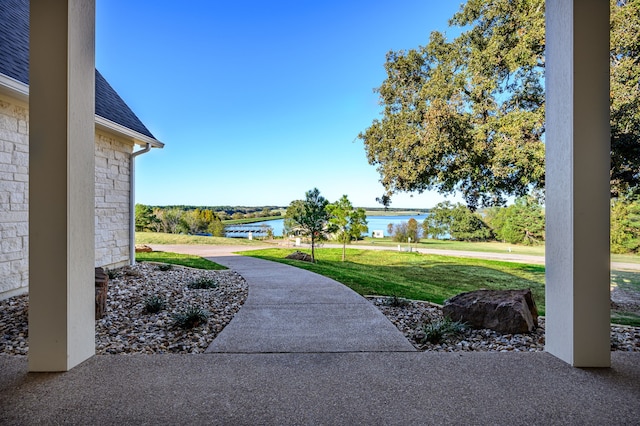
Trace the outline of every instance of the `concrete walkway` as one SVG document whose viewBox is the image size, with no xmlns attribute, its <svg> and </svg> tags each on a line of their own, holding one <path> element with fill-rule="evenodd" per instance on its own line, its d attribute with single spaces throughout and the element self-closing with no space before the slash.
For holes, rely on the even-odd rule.
<svg viewBox="0 0 640 426">
<path fill-rule="evenodd" d="M 208 258 L 237 272 L 247 280 L 249 291 L 246 302 L 228 325 L 213 341 L 206 351 L 210 353 L 294 353 L 349 352 L 412 352 L 417 351 L 389 320 L 368 301 L 347 287 L 333 280 L 317 274 L 287 265 L 239 255 L 233 253 L 239 251 L 255 249 L 253 246 L 150 245 L 155 250 L 193 254 Z"/>
<path fill-rule="evenodd" d="M 227 327 L 214 340 L 206 352 L 230 353 L 363 352 L 415 351 L 415 349 L 389 320 L 368 301 L 347 287 L 333 280 L 308 271 L 282 264 L 239 255 L 227 255 L 208 258 L 237 272 L 245 278 L 250 289 L 246 302 Z"/>
</svg>

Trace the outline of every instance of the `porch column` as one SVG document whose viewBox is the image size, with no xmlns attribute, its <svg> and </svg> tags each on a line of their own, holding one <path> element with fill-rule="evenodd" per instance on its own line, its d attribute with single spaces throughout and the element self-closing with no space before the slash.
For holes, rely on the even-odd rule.
<svg viewBox="0 0 640 426">
<path fill-rule="evenodd" d="M 29 250 L 29 371 L 66 371 L 95 354 L 94 285 L 94 226 L 95 205 L 94 188 L 95 34 L 95 0 L 30 0 L 30 63 Z"/>
<path fill-rule="evenodd" d="M 609 116 L 609 2 L 602 0 L 546 0 L 547 56 L 546 61 L 546 272 L 546 351 L 576 367 L 610 367 L 610 314 L 609 195 L 610 141 Z"/>
</svg>

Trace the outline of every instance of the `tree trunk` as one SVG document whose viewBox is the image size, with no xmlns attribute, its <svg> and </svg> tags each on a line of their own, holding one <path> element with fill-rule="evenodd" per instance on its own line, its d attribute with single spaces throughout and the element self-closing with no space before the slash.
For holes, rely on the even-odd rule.
<svg viewBox="0 0 640 426">
<path fill-rule="evenodd" d="M 342 260 L 343 263 L 345 260 L 345 259 L 346 253 L 345 255 L 346 249 L 346 242 L 343 242 Z"/>
<path fill-rule="evenodd" d="M 312 263 L 315 263 L 314 247 L 315 243 L 315 237 L 313 231 L 311 234 L 311 251 L 312 251 L 311 255 L 312 259 Z"/>
</svg>

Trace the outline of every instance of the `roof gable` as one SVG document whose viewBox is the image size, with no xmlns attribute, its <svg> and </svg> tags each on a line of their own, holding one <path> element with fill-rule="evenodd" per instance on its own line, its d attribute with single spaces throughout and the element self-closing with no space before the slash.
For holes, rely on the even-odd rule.
<svg viewBox="0 0 640 426">
<path fill-rule="evenodd" d="M 29 0 L 0 0 L 0 73 L 28 85 L 29 81 Z M 99 116 L 150 138 L 156 139 L 101 74 L 96 69 L 95 82 L 95 114 Z"/>
</svg>

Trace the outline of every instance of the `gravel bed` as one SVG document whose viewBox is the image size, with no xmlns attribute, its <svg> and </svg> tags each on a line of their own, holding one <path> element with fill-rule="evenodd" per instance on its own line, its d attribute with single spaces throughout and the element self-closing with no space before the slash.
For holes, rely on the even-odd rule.
<svg viewBox="0 0 640 426">
<path fill-rule="evenodd" d="M 499 352 L 522 351 L 544 351 L 544 333 L 545 319 L 541 316 L 538 321 L 539 327 L 530 334 L 503 334 L 490 330 L 484 329 L 478 330 L 466 329 L 459 334 L 446 336 L 439 343 L 431 343 L 425 340 L 426 336 L 423 330 L 424 324 L 435 323 L 443 320 L 441 306 L 427 302 L 415 301 L 385 297 L 370 296 L 368 298 L 405 336 L 416 348 L 422 351 L 452 352 L 459 351 L 490 351 Z M 640 352 L 640 328 L 624 326 L 611 326 L 611 333 L 612 351 L 633 351 Z M 402 306 L 392 306 L 398 304 Z"/>
<path fill-rule="evenodd" d="M 101 319 L 96 320 L 96 354 L 203 353 L 216 335 L 229 323 L 246 299 L 248 292 L 248 287 L 244 279 L 234 271 L 207 271 L 175 266 L 166 271 L 161 271 L 156 264 L 141 263 L 131 267 L 126 267 L 114 271 L 118 276 L 109 280 L 106 315 Z M 15 355 L 26 355 L 28 351 L 27 336 L 28 295 L 23 295 L 0 301 L 0 353 Z M 173 315 L 195 305 L 207 311 L 209 315 L 206 324 L 190 329 L 175 327 Z M 145 312 L 145 300 L 153 295 L 162 297 L 166 303 L 166 308 L 155 314 Z M 218 283 L 217 287 L 209 289 L 190 289 L 189 284 L 201 278 L 212 279 Z"/>
<path fill-rule="evenodd" d="M 247 285 L 242 277 L 233 271 L 205 271 L 175 266 L 166 271 L 161 271 L 157 264 L 141 263 L 133 267 L 125 267 L 113 272 L 118 275 L 109 281 L 108 305 L 105 317 L 96 321 L 96 354 L 173 353 L 202 353 L 219 332 L 229 323 L 246 299 L 248 290 Z M 520 351 L 544 351 L 544 318 L 539 318 L 539 326 L 532 334 L 502 334 L 489 330 L 466 330 L 457 335 L 447 336 L 437 344 L 426 341 L 423 325 L 443 320 L 440 306 L 426 302 L 400 300 L 403 306 L 392 306 L 388 297 L 369 297 L 368 299 L 388 317 L 417 349 L 424 351 L 493 351 L 497 352 Z M 25 356 L 28 351 L 27 331 L 28 295 L 22 295 L 0 301 L 0 354 Z M 640 328 L 621 326 L 611 326 L 612 350 L 623 351 L 640 351 Z M 187 330 L 175 326 L 173 315 L 194 305 L 198 306 L 210 313 L 207 322 L 203 325 Z M 154 294 L 165 299 L 167 307 L 158 313 L 150 314 L 145 311 L 145 300 Z M 189 288 L 189 284 L 201 278 L 211 278 L 219 284 L 215 288 L 198 290 Z"/>
</svg>

